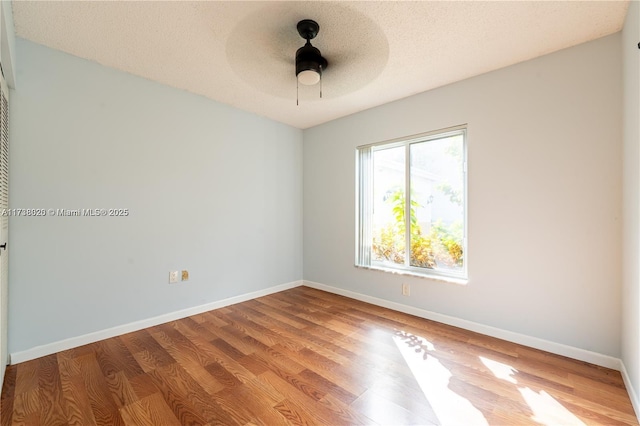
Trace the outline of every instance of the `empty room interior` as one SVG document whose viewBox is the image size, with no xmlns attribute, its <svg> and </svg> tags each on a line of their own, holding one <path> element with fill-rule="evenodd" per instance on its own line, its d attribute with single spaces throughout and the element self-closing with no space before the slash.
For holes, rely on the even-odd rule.
<svg viewBox="0 0 640 426">
<path fill-rule="evenodd" d="M 0 6 L 0 55 L 2 94 L 0 101 L 0 425 L 274 425 L 278 424 L 565 425 L 638 425 L 640 413 L 640 3 L 636 1 L 383 1 L 379 2 L 269 1 L 1 1 Z"/>
</svg>

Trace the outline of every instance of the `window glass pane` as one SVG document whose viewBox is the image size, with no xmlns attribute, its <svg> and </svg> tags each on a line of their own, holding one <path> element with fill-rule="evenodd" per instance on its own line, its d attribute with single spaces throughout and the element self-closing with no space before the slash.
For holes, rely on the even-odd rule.
<svg viewBox="0 0 640 426">
<path fill-rule="evenodd" d="M 463 160 L 464 147 L 462 134 L 449 137 L 411 144 L 410 149 L 411 178 L 410 209 L 411 224 L 410 229 L 411 241 L 410 266 L 454 272 L 463 272 L 464 224 L 464 181 Z"/>
<path fill-rule="evenodd" d="M 405 265 L 405 245 L 404 206 L 405 184 L 405 146 L 373 151 L 373 221 L 372 261 L 390 262 Z"/>
</svg>

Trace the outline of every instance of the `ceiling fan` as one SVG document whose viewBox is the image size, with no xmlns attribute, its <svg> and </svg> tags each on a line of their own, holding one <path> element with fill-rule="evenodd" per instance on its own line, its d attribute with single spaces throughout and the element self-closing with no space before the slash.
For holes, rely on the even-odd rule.
<svg viewBox="0 0 640 426">
<path fill-rule="evenodd" d="M 297 93 L 299 88 L 299 84 L 308 85 L 314 85 L 320 82 L 320 98 L 322 98 L 322 73 L 327 68 L 328 64 L 327 60 L 322 56 L 320 50 L 315 47 L 311 44 L 310 40 L 316 37 L 319 31 L 319 24 L 311 19 L 305 19 L 297 22 L 297 30 L 301 37 L 307 40 L 305 45 L 297 50 L 295 59 L 297 84 Z M 297 105 L 299 104 L 298 95 L 297 97 Z"/>
</svg>

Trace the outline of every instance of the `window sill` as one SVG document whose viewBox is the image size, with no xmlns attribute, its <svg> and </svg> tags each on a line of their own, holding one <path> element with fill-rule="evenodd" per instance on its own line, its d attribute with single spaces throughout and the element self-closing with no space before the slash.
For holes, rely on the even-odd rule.
<svg viewBox="0 0 640 426">
<path fill-rule="evenodd" d="M 431 274 L 423 274 L 405 270 L 394 269 L 375 266 L 370 266 L 354 265 L 356 268 L 368 270 L 378 271 L 400 275 L 404 276 L 408 276 L 425 279 L 436 281 L 456 284 L 461 285 L 468 285 L 469 280 L 465 278 L 457 278 L 439 275 Z"/>
</svg>

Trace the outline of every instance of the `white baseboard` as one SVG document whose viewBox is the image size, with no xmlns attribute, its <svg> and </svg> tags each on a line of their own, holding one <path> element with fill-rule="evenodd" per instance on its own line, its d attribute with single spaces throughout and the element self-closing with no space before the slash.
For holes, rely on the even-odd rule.
<svg viewBox="0 0 640 426">
<path fill-rule="evenodd" d="M 398 311 L 516 343 L 624 372 L 620 359 L 590 351 L 482 324 L 366 295 L 311 281 L 304 281 L 300 280 L 271 287 L 265 289 L 213 302 L 110 328 L 12 353 L 10 357 L 10 364 L 23 362 L 58 352 L 131 332 L 227 306 L 293 288 L 302 285 L 340 295 Z M 635 397 L 634 405 L 638 403 L 637 395 L 629 393 Z M 634 390 L 628 385 L 629 390 Z"/>
<path fill-rule="evenodd" d="M 626 369 L 624 362 L 621 361 L 621 367 L 620 371 L 623 378 L 624 383 L 628 393 L 637 417 L 640 423 L 640 401 L 639 396 L 635 389 Z"/>
<path fill-rule="evenodd" d="M 583 361 L 620 371 L 622 366 L 621 360 L 614 357 L 538 338 L 462 319 L 386 300 L 323 284 L 304 280 L 304 285 L 310 287 L 362 301 L 427 319 L 487 335 L 537 349 Z"/>
<path fill-rule="evenodd" d="M 278 285 L 261 290 L 201 305 L 126 324 L 47 344 L 10 354 L 10 363 L 15 364 L 27 361 L 55 353 L 135 331 L 209 311 L 293 288 L 302 285 L 302 280 Z"/>
<path fill-rule="evenodd" d="M 620 359 L 590 351 L 474 322 L 366 295 L 311 281 L 300 280 L 271 287 L 261 290 L 181 310 L 83 335 L 39 346 L 10 354 L 10 363 L 15 364 L 124 334 L 220 308 L 297 287 L 303 285 L 409 314 L 498 338 L 564 356 L 620 371 L 637 416 L 640 421 L 640 400 L 636 391 L 633 387 L 624 364 Z"/>
</svg>

